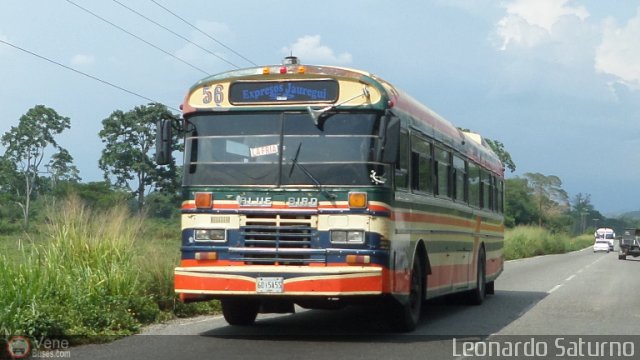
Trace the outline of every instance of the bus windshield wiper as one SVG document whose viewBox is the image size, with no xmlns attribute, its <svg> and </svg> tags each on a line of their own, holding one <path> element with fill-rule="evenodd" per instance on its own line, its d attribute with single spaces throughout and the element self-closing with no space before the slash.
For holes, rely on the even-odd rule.
<svg viewBox="0 0 640 360">
<path fill-rule="evenodd" d="M 315 178 L 311 172 L 306 169 L 303 165 L 298 162 L 298 157 L 300 153 L 302 143 L 300 142 L 295 155 L 292 160 L 292 164 L 289 173 L 289 177 L 291 177 L 293 170 L 295 166 L 299 167 L 306 176 L 313 182 L 323 195 L 330 199 L 335 199 L 337 195 L 332 194 L 325 190 L 320 182 Z"/>
<path fill-rule="evenodd" d="M 311 108 L 311 106 L 307 106 L 307 110 L 313 120 L 315 125 L 322 130 L 322 124 L 324 119 L 330 115 L 332 110 L 336 110 L 342 105 L 359 97 L 363 96 L 367 99 L 371 98 L 370 97 L 370 93 L 366 86 L 364 86 L 362 93 L 355 96 L 340 103 L 335 105 L 331 105 L 317 110 Z"/>
</svg>

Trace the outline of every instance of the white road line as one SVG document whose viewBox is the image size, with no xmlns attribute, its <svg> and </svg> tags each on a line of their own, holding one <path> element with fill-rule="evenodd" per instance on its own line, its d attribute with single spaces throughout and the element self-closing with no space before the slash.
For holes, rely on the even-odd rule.
<svg viewBox="0 0 640 360">
<path fill-rule="evenodd" d="M 549 294 L 553 293 L 555 291 L 561 287 L 562 287 L 562 284 L 558 284 L 548 291 Z"/>
<path fill-rule="evenodd" d="M 604 257 L 599 257 L 598 259 L 590 263 L 577 271 L 564 280 L 565 281 L 561 284 L 556 285 L 547 292 L 549 294 L 553 293 L 555 291 L 561 287 L 567 282 L 570 281 L 575 278 L 578 274 L 582 273 L 585 269 L 591 266 L 597 262 L 602 260 L 603 258 Z"/>
</svg>

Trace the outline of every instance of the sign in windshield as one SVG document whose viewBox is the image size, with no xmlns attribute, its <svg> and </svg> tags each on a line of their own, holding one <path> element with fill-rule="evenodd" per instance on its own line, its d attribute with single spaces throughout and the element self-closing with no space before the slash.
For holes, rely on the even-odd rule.
<svg viewBox="0 0 640 360">
<path fill-rule="evenodd" d="M 310 102 L 334 102 L 338 99 L 339 89 L 337 81 L 333 80 L 300 80 L 296 81 L 270 81 L 248 82 L 236 82 L 231 84 L 229 94 L 231 104 L 247 104 L 266 103 L 283 102 L 287 103 Z"/>
<path fill-rule="evenodd" d="M 188 118 L 192 131 L 185 137 L 185 185 L 258 185 L 281 186 L 294 185 L 315 186 L 319 183 L 323 185 L 383 185 L 387 183 L 382 179 L 387 172 L 376 159 L 379 115 L 374 113 L 339 113 L 327 118 L 323 130 L 315 126 L 307 112 L 288 112 L 284 113 L 260 112 L 248 114 L 231 114 L 199 115 Z"/>
</svg>

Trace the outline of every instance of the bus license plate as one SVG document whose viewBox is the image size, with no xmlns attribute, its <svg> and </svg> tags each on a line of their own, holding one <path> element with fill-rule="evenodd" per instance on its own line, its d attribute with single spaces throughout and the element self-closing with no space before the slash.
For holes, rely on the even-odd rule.
<svg viewBox="0 0 640 360">
<path fill-rule="evenodd" d="M 256 283 L 256 291 L 259 293 L 283 293 L 283 277 L 258 277 Z"/>
</svg>

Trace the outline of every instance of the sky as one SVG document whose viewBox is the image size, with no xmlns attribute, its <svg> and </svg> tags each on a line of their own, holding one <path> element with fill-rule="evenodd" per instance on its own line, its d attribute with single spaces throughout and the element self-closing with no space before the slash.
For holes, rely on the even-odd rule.
<svg viewBox="0 0 640 360">
<path fill-rule="evenodd" d="M 104 145 L 98 136 L 103 120 L 116 110 L 127 111 L 155 100 L 177 110 L 191 84 L 210 74 L 257 65 L 280 64 L 283 57 L 292 54 L 306 64 L 346 66 L 374 73 L 407 92 L 458 127 L 466 128 L 503 143 L 516 165 L 516 172 L 507 172 L 508 179 L 532 172 L 558 176 L 571 199 L 578 193 L 591 195 L 591 202 L 601 213 L 612 214 L 640 209 L 640 0 L 417 0 L 393 1 L 363 0 L 283 1 L 73 0 L 0 0 L 0 136 L 18 124 L 19 118 L 35 105 L 44 105 L 71 119 L 71 127 L 58 137 L 58 142 L 72 154 L 83 182 L 100 181 L 104 178 L 97 165 Z"/>
</svg>

